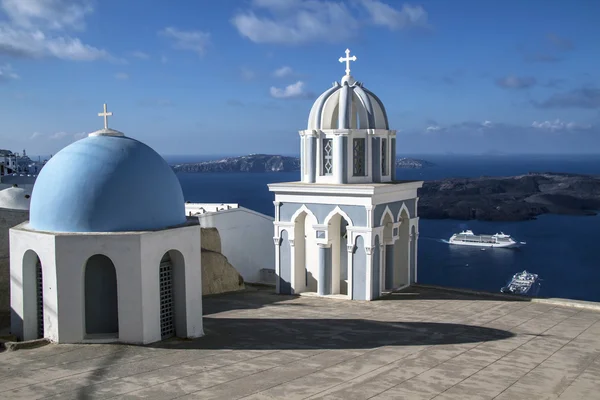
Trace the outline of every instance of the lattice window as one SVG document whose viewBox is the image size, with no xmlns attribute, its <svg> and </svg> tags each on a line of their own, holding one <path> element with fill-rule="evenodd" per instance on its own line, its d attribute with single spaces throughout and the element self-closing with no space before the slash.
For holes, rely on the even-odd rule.
<svg viewBox="0 0 600 400">
<path fill-rule="evenodd" d="M 383 176 L 388 175 L 388 167 L 387 146 L 387 139 L 382 138 L 381 141 L 381 168 L 382 174 Z"/>
<path fill-rule="evenodd" d="M 174 336 L 175 332 L 174 323 L 174 311 L 172 263 L 170 258 L 167 254 L 161 261 L 159 270 L 160 292 L 160 308 L 161 336 L 164 339 Z"/>
<path fill-rule="evenodd" d="M 366 139 L 362 138 L 354 138 L 353 141 L 353 176 L 366 176 L 365 153 L 365 145 Z"/>
<path fill-rule="evenodd" d="M 38 326 L 37 332 L 38 338 L 44 338 L 44 322 L 43 299 L 43 285 L 42 268 L 41 263 L 39 259 L 36 265 L 36 269 L 37 299 L 37 328 Z"/>
<path fill-rule="evenodd" d="M 325 138 L 322 142 L 323 143 L 322 154 L 322 175 L 333 175 L 333 139 L 329 138 Z"/>
</svg>

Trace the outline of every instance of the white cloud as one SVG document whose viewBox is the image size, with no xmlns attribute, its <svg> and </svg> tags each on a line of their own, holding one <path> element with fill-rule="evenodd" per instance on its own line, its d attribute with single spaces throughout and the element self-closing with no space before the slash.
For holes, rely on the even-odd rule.
<svg viewBox="0 0 600 400">
<path fill-rule="evenodd" d="M 11 65 L 7 64 L 3 65 L 0 65 L 0 82 L 11 80 L 20 79 L 19 75 L 14 72 L 13 71 Z"/>
<path fill-rule="evenodd" d="M 31 136 L 31 137 L 29 138 L 33 140 L 38 138 L 42 136 L 42 134 L 38 132 L 34 132 Z"/>
<path fill-rule="evenodd" d="M 584 130 L 593 128 L 588 124 L 579 124 L 572 122 L 567 123 L 558 119 L 552 121 L 546 120 L 548 121 L 534 121 L 531 126 L 534 128 L 539 129 L 553 131 L 576 130 Z"/>
<path fill-rule="evenodd" d="M 433 126 L 429 126 L 424 130 L 427 132 L 433 132 L 438 131 L 442 129 L 440 126 L 436 125 L 431 125 Z"/>
<path fill-rule="evenodd" d="M 123 72 L 119 72 L 115 74 L 115 78 L 119 80 L 128 80 L 130 76 L 127 73 Z"/>
<path fill-rule="evenodd" d="M 308 0 L 304 1 L 296 0 L 287 1 L 265 0 L 255 0 L 253 3 L 254 9 L 237 13 L 230 21 L 236 27 L 240 34 L 257 43 L 297 44 L 314 41 L 337 42 L 347 39 L 356 35 L 359 24 L 345 4 L 331 1 Z M 254 11 L 266 11 L 271 15 L 261 16 L 257 15 Z"/>
<path fill-rule="evenodd" d="M 54 29 L 52 30 L 72 29 L 81 30 L 85 28 L 85 19 L 86 15 L 92 13 L 93 9 L 91 0 L 0 0 L 0 6 L 13 23 L 17 26 L 28 29 Z"/>
<path fill-rule="evenodd" d="M 0 24 L 0 54 L 33 58 L 55 57 L 63 60 L 86 61 L 92 61 L 102 59 L 113 59 L 105 50 L 99 49 L 89 45 L 84 44 L 77 38 L 73 38 L 65 36 L 49 37 L 40 30 L 29 30 L 17 29 L 5 24 Z"/>
<path fill-rule="evenodd" d="M 274 76 L 280 78 L 282 78 L 290 76 L 293 74 L 293 71 L 291 67 L 287 66 L 283 66 L 283 67 L 276 69 L 273 73 Z"/>
<path fill-rule="evenodd" d="M 49 138 L 53 140 L 58 140 L 63 139 L 69 135 L 67 132 L 61 131 L 50 135 Z"/>
<path fill-rule="evenodd" d="M 240 70 L 241 77 L 245 80 L 251 80 L 255 79 L 257 75 L 256 72 L 246 67 L 241 67 Z"/>
<path fill-rule="evenodd" d="M 133 51 L 131 55 L 136 58 L 142 60 L 147 60 L 151 57 L 148 54 L 141 51 Z"/>
<path fill-rule="evenodd" d="M 487 120 L 481 123 L 483 124 L 480 124 L 484 127 L 492 127 L 493 125 L 493 123 L 491 121 Z"/>
<path fill-rule="evenodd" d="M 272 97 L 282 99 L 305 97 L 308 95 L 304 90 L 304 82 L 300 81 L 289 85 L 284 88 L 270 87 L 270 93 Z"/>
<path fill-rule="evenodd" d="M 173 40 L 173 47 L 177 49 L 193 51 L 200 55 L 204 55 L 206 49 L 210 43 L 210 33 L 199 31 L 183 31 L 173 27 L 168 27 L 160 31 L 159 30 L 159 35 L 169 38 Z"/>
<path fill-rule="evenodd" d="M 420 6 L 412 6 L 405 3 L 399 11 L 387 4 L 377 0 L 362 0 L 361 3 L 368 12 L 371 18 L 371 22 L 377 25 L 384 26 L 392 30 L 403 29 L 414 27 L 428 27 L 428 13 Z"/>
<path fill-rule="evenodd" d="M 241 35 L 257 43 L 299 44 L 309 42 L 327 42 L 334 43 L 343 41 L 356 36 L 361 26 L 361 19 L 365 14 L 365 10 L 369 18 L 368 22 L 395 30 L 418 26 L 428 26 L 427 19 L 427 12 L 420 6 L 404 5 L 398 10 L 378 0 L 356 0 L 346 3 L 341 1 L 327 0 L 253 0 L 249 10 L 241 11 L 234 15 L 231 22 L 237 29 Z"/>
</svg>

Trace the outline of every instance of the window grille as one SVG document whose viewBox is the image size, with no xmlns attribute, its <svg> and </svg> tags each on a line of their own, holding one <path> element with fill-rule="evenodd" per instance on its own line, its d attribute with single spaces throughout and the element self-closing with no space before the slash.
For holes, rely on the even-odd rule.
<svg viewBox="0 0 600 400">
<path fill-rule="evenodd" d="M 44 338 L 44 321 L 43 298 L 43 285 L 42 268 L 41 263 L 38 259 L 36 266 L 36 273 L 37 295 L 37 322 L 38 320 L 37 328 L 38 326 L 37 332 L 38 338 Z"/>
<path fill-rule="evenodd" d="M 322 159 L 323 171 L 323 175 L 333 175 L 333 139 L 329 138 L 325 138 L 322 143 L 323 143 Z"/>
<path fill-rule="evenodd" d="M 168 255 L 161 260 L 159 272 L 160 288 L 160 310 L 161 332 L 161 338 L 164 339 L 174 336 L 175 332 L 174 325 L 174 311 L 173 290 L 172 263 L 170 258 Z"/>
<path fill-rule="evenodd" d="M 365 138 L 354 138 L 353 141 L 353 176 L 366 176 L 365 159 Z"/>
</svg>

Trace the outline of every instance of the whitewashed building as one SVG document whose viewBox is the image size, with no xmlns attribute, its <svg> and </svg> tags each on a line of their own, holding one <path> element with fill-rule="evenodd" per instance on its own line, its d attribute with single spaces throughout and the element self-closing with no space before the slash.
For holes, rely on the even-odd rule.
<svg viewBox="0 0 600 400">
<path fill-rule="evenodd" d="M 382 293 L 409 285 L 417 281 L 417 242 L 418 238 L 417 189 L 422 187 L 423 181 L 399 181 L 395 179 L 396 132 L 390 129 L 385 108 L 381 100 L 350 75 L 350 61 L 356 61 L 346 49 L 346 57 L 339 60 L 346 63 L 346 75 L 318 97 L 310 111 L 307 129 L 300 131 L 301 147 L 301 181 L 271 184 L 268 188 L 275 193 L 274 239 L 276 256 L 277 293 L 284 294 L 314 293 L 322 296 L 337 295 L 356 300 L 372 300 L 380 297 Z"/>
<path fill-rule="evenodd" d="M 31 197 L 29 221 L 12 228 L 10 234 L 11 331 L 23 341 L 43 337 L 59 343 L 100 342 L 151 343 L 171 336 L 188 337 L 202 336 L 201 230 L 197 219 L 186 219 L 182 189 L 177 178 L 167 163 L 151 148 L 108 127 L 105 118 L 111 114 L 104 109 L 105 127 L 66 147 L 49 160 L 36 180 Z"/>
</svg>

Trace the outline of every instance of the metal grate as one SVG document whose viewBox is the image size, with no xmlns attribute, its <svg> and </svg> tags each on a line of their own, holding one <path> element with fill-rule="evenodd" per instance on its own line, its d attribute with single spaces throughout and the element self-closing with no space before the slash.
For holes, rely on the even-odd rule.
<svg viewBox="0 0 600 400">
<path fill-rule="evenodd" d="M 38 338 L 44 338 L 44 321 L 43 298 L 43 285 L 42 268 L 41 263 L 38 258 L 36 266 L 37 300 L 37 328 L 37 332 Z"/>
<path fill-rule="evenodd" d="M 353 175 L 356 176 L 365 176 L 365 138 L 355 138 L 353 141 L 353 155 L 354 160 Z"/>
<path fill-rule="evenodd" d="M 332 175 L 333 171 L 333 139 L 323 139 L 323 175 Z"/>
<path fill-rule="evenodd" d="M 172 264 L 170 258 L 167 256 L 163 258 L 160 264 L 159 274 L 160 286 L 160 303 L 161 337 L 164 339 L 174 336 L 175 332 L 174 323 L 174 308 L 173 291 Z"/>
</svg>

